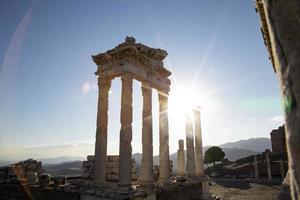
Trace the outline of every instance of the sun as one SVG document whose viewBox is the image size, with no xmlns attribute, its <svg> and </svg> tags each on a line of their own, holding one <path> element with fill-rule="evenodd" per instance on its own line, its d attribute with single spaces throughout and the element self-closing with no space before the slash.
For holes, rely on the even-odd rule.
<svg viewBox="0 0 300 200">
<path fill-rule="evenodd" d="M 170 93 L 169 102 L 169 111 L 171 115 L 179 115 L 183 116 L 187 115 L 192 116 L 193 110 L 200 107 L 200 96 L 194 91 L 190 89 L 182 88 L 175 88 L 177 89 Z"/>
</svg>

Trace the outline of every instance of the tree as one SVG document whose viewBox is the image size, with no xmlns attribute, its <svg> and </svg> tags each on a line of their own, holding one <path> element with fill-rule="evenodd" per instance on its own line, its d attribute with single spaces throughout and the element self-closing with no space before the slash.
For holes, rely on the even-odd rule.
<svg viewBox="0 0 300 200">
<path fill-rule="evenodd" d="M 213 163 L 215 167 L 215 162 L 217 161 L 221 161 L 225 156 L 225 154 L 223 150 L 220 147 L 214 146 L 212 147 L 211 147 L 205 152 L 204 161 L 206 163 Z"/>
</svg>

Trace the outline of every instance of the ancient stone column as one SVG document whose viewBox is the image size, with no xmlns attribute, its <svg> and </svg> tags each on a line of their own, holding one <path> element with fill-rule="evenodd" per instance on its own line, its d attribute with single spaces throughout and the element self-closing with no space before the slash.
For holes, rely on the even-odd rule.
<svg viewBox="0 0 300 200">
<path fill-rule="evenodd" d="M 170 180 L 170 176 L 169 167 L 170 163 L 169 158 L 169 137 L 168 116 L 168 98 L 167 94 L 159 93 L 159 139 L 159 169 L 159 181 L 160 185 L 164 185 L 169 184 Z"/>
<path fill-rule="evenodd" d="M 130 190 L 132 185 L 131 184 L 132 176 L 131 171 L 132 149 L 131 143 L 132 139 L 132 93 L 133 77 L 131 73 L 127 73 L 121 76 L 121 80 L 122 84 L 121 105 L 121 126 L 120 135 L 119 158 L 119 188 L 122 190 Z"/>
<path fill-rule="evenodd" d="M 194 119 L 195 137 L 195 175 L 198 176 L 203 176 L 204 174 L 203 154 L 202 145 L 202 140 L 201 123 L 200 112 L 200 108 L 196 108 L 195 110 L 194 108 Z"/>
<path fill-rule="evenodd" d="M 271 169 L 271 165 L 268 151 L 266 154 L 267 169 L 268 177 L 268 179 L 272 179 Z"/>
<path fill-rule="evenodd" d="M 179 145 L 179 148 L 177 152 L 177 175 L 180 176 L 185 176 L 185 159 L 184 144 L 184 140 L 180 140 L 178 141 Z"/>
<path fill-rule="evenodd" d="M 281 178 L 284 179 L 285 177 L 285 171 L 284 166 L 284 162 L 281 158 L 280 163 L 280 168 Z"/>
<path fill-rule="evenodd" d="M 289 171 L 291 187 L 291 195 L 293 199 L 300 199 L 300 133 L 300 84 L 300 44 L 299 40 L 300 36 L 299 15 L 300 11 L 300 0 L 257 0 L 257 7 L 262 23 L 262 30 L 266 45 L 269 51 L 271 60 L 275 71 L 278 76 L 281 86 L 281 93 L 285 116 L 286 140 L 289 165 Z"/>
<path fill-rule="evenodd" d="M 191 177 L 190 178 L 195 176 L 195 167 L 194 150 L 194 145 L 193 130 L 193 126 L 191 116 L 190 117 L 187 113 L 186 118 L 186 124 L 185 122 L 186 130 L 186 137 L 187 161 L 187 177 Z"/>
<path fill-rule="evenodd" d="M 257 158 L 255 155 L 254 160 L 255 174 L 255 179 L 258 180 L 259 180 L 259 171 Z"/>
<path fill-rule="evenodd" d="M 109 90 L 111 86 L 111 80 L 105 79 L 100 79 L 99 77 L 98 82 L 99 92 L 98 97 L 98 101 L 97 122 L 96 136 L 95 147 L 95 154 L 94 163 L 95 161 L 94 177 L 93 181 L 96 186 L 101 186 L 105 185 L 106 179 L 106 172 L 107 150 L 107 133 L 108 113 L 107 115 L 108 109 L 108 100 Z"/>
<path fill-rule="evenodd" d="M 152 88 L 150 83 L 148 82 L 142 82 L 143 107 L 143 117 L 142 138 L 142 151 L 141 172 L 141 176 L 140 178 L 141 182 L 141 186 L 144 187 L 152 186 L 153 184 L 153 145 L 152 143 L 153 139 L 152 134 L 153 136 L 152 121 Z"/>
</svg>

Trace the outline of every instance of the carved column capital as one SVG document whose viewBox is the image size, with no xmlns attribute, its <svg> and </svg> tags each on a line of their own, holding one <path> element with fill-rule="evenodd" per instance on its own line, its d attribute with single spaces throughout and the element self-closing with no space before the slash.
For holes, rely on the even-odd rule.
<svg viewBox="0 0 300 200">
<path fill-rule="evenodd" d="M 101 90 L 105 90 L 105 91 L 110 89 L 111 85 L 112 79 L 107 78 L 103 79 L 105 78 L 98 78 L 98 84 L 99 90 L 99 92 L 101 88 Z"/>
<path fill-rule="evenodd" d="M 121 77 L 121 81 L 124 82 L 132 82 L 133 80 L 133 73 L 129 72 L 126 72 L 122 74 Z"/>
<path fill-rule="evenodd" d="M 143 82 L 142 83 L 142 88 L 141 86 L 142 90 L 142 94 L 143 96 L 151 94 L 152 90 L 152 86 L 151 82 L 145 81 Z"/>
</svg>

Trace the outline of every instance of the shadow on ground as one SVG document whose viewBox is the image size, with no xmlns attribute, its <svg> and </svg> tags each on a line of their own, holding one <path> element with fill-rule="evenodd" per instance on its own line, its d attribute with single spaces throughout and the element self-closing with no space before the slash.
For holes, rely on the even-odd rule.
<svg viewBox="0 0 300 200">
<path fill-rule="evenodd" d="M 236 188 L 242 190 L 246 190 L 252 187 L 250 185 L 248 182 L 236 181 L 230 181 L 218 180 L 214 180 L 214 182 L 223 187 Z"/>
</svg>

